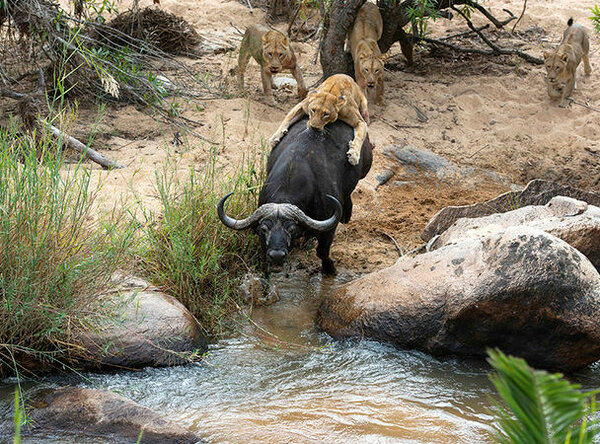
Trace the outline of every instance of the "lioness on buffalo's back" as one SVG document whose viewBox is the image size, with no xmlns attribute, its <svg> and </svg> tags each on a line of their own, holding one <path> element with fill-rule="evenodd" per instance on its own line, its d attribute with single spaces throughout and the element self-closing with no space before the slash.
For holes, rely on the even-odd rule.
<svg viewBox="0 0 600 444">
<path fill-rule="evenodd" d="M 568 26 L 563 35 L 563 38 L 559 46 L 554 51 L 548 52 L 544 52 L 544 61 L 547 72 L 546 80 L 548 93 L 551 98 L 560 98 L 559 107 L 565 107 L 568 105 L 568 100 L 576 86 L 576 70 L 582 59 L 584 63 L 584 70 L 586 75 L 591 74 L 591 67 L 589 61 L 589 38 L 585 29 L 582 25 L 573 23 L 573 18 L 568 19 Z"/>
<path fill-rule="evenodd" d="M 263 89 L 268 102 L 274 103 L 272 88 L 272 75 L 286 71 L 290 71 L 296 80 L 298 88 L 298 97 L 305 98 L 307 90 L 299 67 L 288 37 L 282 33 L 259 24 L 248 26 L 240 46 L 237 69 L 232 70 L 237 72 L 238 86 L 240 93 L 244 88 L 244 76 L 247 65 L 252 56 L 260 66 Z"/>
<path fill-rule="evenodd" d="M 325 80 L 315 91 L 311 91 L 304 100 L 291 109 L 282 122 L 280 126 L 270 139 L 271 147 L 275 147 L 291 126 L 306 115 L 310 116 L 307 126 L 321 132 L 326 125 L 337 120 L 341 120 L 354 128 L 354 137 L 349 143 L 350 148 L 347 152 L 348 162 L 353 165 L 357 165 L 360 159 L 361 148 L 367 135 L 367 124 L 369 123 L 368 106 L 367 100 L 356 83 L 351 77 L 344 74 L 336 74 Z"/>
</svg>

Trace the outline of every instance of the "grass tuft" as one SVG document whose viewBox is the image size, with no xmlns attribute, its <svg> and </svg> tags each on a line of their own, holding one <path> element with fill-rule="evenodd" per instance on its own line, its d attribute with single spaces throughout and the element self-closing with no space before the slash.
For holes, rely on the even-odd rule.
<svg viewBox="0 0 600 444">
<path fill-rule="evenodd" d="M 0 133 L 0 362 L 17 371 L 16 365 L 30 357 L 45 360 L 64 360 L 77 346 L 71 342 L 71 332 L 87 319 L 101 311 L 98 295 L 107 289 L 111 275 L 126 264 L 134 234 L 133 225 L 120 222 L 120 213 L 114 212 L 99 220 L 93 217 L 94 190 L 90 188 L 90 174 L 80 165 L 64 169 L 61 154 L 49 137 L 21 138 L 14 127 Z"/>
<path fill-rule="evenodd" d="M 229 176 L 216 167 L 217 153 L 212 151 L 204 169 L 198 173 L 191 169 L 186 180 L 181 183 L 176 177 L 176 164 L 166 164 L 163 170 L 157 174 L 157 186 L 162 205 L 160 216 L 147 215 L 147 248 L 143 256 L 144 267 L 154 283 L 179 299 L 196 317 L 205 332 L 211 334 L 222 331 L 224 317 L 239 306 L 240 298 L 239 284 L 242 275 L 258 266 L 260 251 L 258 239 L 250 230 L 238 232 L 225 227 L 218 218 L 216 207 L 219 200 L 226 193 L 236 191 L 226 204 L 228 213 L 235 216 L 247 215 L 256 209 L 259 188 L 263 180 L 263 156 L 257 159 L 243 161 L 237 171 Z"/>
</svg>

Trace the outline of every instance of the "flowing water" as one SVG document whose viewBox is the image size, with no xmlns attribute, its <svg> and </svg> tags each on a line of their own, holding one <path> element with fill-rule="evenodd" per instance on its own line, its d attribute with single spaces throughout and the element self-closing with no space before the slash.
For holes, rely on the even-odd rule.
<svg viewBox="0 0 600 444">
<path fill-rule="evenodd" d="M 197 365 L 104 374 L 87 374 L 81 379 L 52 376 L 42 382 L 43 386 L 75 385 L 112 390 L 168 416 L 197 431 L 210 442 L 251 443 L 311 443 L 315 442 L 336 443 L 481 443 L 490 442 L 493 431 L 489 397 L 494 391 L 487 378 L 488 367 L 484 362 L 453 358 L 438 359 L 420 352 L 403 350 L 368 340 L 334 342 L 315 327 L 316 312 L 323 293 L 339 283 L 331 279 L 299 274 L 278 278 L 277 283 L 281 300 L 272 306 L 254 309 L 251 317 L 256 326 L 244 326 L 235 336 L 215 342 L 204 361 Z M 57 438 L 48 437 L 24 442 L 70 443 L 99 442 L 64 437 Z M 5 385 L 3 393 L 4 405 L 10 404 L 12 397 L 10 385 Z M 591 370 L 582 377 L 598 381 L 598 371 Z"/>
</svg>

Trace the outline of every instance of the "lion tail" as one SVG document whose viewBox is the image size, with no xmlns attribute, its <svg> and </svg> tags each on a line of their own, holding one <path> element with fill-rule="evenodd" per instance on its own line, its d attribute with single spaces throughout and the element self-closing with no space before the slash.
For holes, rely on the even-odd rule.
<svg viewBox="0 0 600 444">
<path fill-rule="evenodd" d="M 572 17 L 570 18 L 569 19 L 567 23 L 569 27 L 573 25 L 574 21 Z"/>
</svg>

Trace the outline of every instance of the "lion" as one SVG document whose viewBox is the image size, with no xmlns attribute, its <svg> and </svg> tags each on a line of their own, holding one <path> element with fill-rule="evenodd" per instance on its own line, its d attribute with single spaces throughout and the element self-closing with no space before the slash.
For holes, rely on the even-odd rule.
<svg viewBox="0 0 600 444">
<path fill-rule="evenodd" d="M 259 24 L 255 24 L 248 27 L 241 42 L 237 67 L 232 72 L 237 71 L 238 87 L 241 93 L 244 89 L 244 74 L 250 57 L 254 58 L 261 68 L 261 75 L 264 93 L 268 102 L 274 103 L 272 88 L 272 76 L 283 71 L 290 71 L 296 80 L 298 88 L 298 97 L 303 98 L 307 95 L 307 90 L 288 37 L 279 31 L 270 29 Z"/>
<path fill-rule="evenodd" d="M 372 92 L 375 88 L 375 104 L 382 106 L 384 103 L 384 83 L 383 78 L 384 64 L 386 56 L 382 55 L 377 43 L 381 37 L 383 29 L 383 21 L 378 7 L 373 3 L 366 2 L 359 11 L 348 39 L 350 49 L 354 62 L 355 77 L 358 84 L 370 102 L 372 99 Z"/>
<path fill-rule="evenodd" d="M 289 127 L 307 115 L 309 116 L 307 126 L 321 132 L 326 125 L 339 119 L 354 128 L 354 139 L 348 143 L 350 147 L 347 153 L 348 160 L 351 165 L 358 165 L 362 145 L 367 135 L 367 125 L 369 124 L 368 103 L 366 98 L 357 84 L 350 76 L 343 74 L 336 74 L 327 79 L 314 91 L 309 92 L 305 99 L 290 110 L 277 130 L 269 140 L 271 146 L 273 149 L 287 132 Z"/>
<path fill-rule="evenodd" d="M 586 75 L 591 74 L 591 67 L 589 61 L 589 38 L 585 29 L 581 24 L 573 24 L 573 18 L 568 19 L 568 26 L 563 35 L 563 39 L 557 49 L 551 52 L 544 52 L 545 65 L 547 72 L 547 87 L 549 96 L 553 98 L 560 98 L 559 108 L 568 106 L 568 99 L 576 87 L 576 70 L 582 59 L 584 62 L 584 70 Z"/>
</svg>

